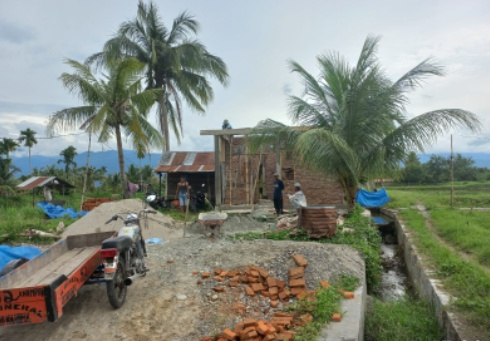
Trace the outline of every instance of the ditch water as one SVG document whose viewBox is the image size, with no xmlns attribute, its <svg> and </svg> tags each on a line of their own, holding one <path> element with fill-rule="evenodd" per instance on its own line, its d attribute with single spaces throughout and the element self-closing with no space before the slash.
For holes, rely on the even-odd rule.
<svg viewBox="0 0 490 341">
<path fill-rule="evenodd" d="M 381 288 L 378 295 L 380 300 L 387 301 L 396 300 L 401 298 L 410 293 L 409 286 L 409 281 L 403 259 L 399 250 L 395 227 L 393 220 L 389 217 L 383 214 L 379 210 L 373 209 L 371 211 L 373 221 L 378 227 L 379 232 L 382 238 L 381 252 L 383 271 L 381 282 Z"/>
</svg>

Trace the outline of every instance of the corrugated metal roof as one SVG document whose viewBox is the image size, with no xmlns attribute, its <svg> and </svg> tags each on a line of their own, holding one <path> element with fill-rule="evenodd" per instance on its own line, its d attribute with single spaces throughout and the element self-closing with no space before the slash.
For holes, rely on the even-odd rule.
<svg viewBox="0 0 490 341">
<path fill-rule="evenodd" d="M 55 185 L 59 185 L 63 184 L 67 187 L 74 188 L 74 186 L 70 184 L 65 181 L 54 176 L 49 177 L 45 176 L 35 176 L 26 180 L 17 186 L 17 188 L 24 190 L 30 190 L 37 187 L 42 187 L 49 183 L 54 182 Z"/>
<path fill-rule="evenodd" d="M 167 152 L 162 154 L 162 156 L 158 166 L 155 172 L 170 173 L 181 173 L 210 172 L 214 172 L 215 168 L 214 164 L 215 160 L 214 152 Z"/>
</svg>

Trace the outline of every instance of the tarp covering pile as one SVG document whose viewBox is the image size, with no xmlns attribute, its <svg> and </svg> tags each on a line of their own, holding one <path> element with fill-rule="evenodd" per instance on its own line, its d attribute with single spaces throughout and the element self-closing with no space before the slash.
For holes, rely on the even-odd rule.
<svg viewBox="0 0 490 341">
<path fill-rule="evenodd" d="M 13 260 L 22 258 L 31 259 L 39 255 L 42 252 L 39 248 L 31 246 L 24 246 L 12 247 L 8 245 L 0 245 L 0 270 L 4 268 L 6 264 Z"/>
<path fill-rule="evenodd" d="M 42 209 L 49 218 L 54 219 L 61 218 L 65 216 L 67 216 L 73 219 L 74 219 L 78 218 L 87 214 L 87 211 L 83 211 L 77 212 L 72 208 L 66 208 L 66 209 L 60 206 L 45 202 L 40 202 L 36 205 Z"/>
<path fill-rule="evenodd" d="M 381 207 L 388 203 L 390 199 L 385 189 L 383 188 L 375 192 L 370 192 L 363 189 L 359 189 L 356 196 L 356 199 L 359 204 L 364 207 Z"/>
</svg>

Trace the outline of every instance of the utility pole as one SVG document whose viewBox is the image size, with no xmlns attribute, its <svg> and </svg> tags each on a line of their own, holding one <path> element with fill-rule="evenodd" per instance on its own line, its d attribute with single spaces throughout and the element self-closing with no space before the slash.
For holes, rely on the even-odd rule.
<svg viewBox="0 0 490 341">
<path fill-rule="evenodd" d="M 454 183 L 454 166 L 453 147 L 453 135 L 451 134 L 450 144 L 451 146 L 450 165 L 451 186 L 451 194 L 450 203 L 451 207 L 453 207 Z"/>
<path fill-rule="evenodd" d="M 91 132 L 89 132 L 89 140 L 87 157 L 86 164 L 86 170 L 84 176 L 83 186 L 82 195 L 81 199 L 80 210 L 82 210 L 82 206 L 84 201 L 85 191 L 86 193 L 87 179 L 89 167 L 90 152 L 91 144 Z"/>
</svg>

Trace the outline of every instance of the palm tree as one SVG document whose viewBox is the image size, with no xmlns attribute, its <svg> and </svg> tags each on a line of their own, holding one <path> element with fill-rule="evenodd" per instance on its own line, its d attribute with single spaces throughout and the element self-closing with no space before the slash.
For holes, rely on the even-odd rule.
<svg viewBox="0 0 490 341">
<path fill-rule="evenodd" d="M 36 140 L 35 136 L 37 133 L 29 128 L 27 128 L 27 129 L 20 132 L 19 142 L 24 142 L 24 147 L 28 147 L 29 153 L 29 164 L 30 174 L 32 174 L 31 150 L 31 149 L 34 145 L 38 143 L 37 138 Z"/>
<path fill-rule="evenodd" d="M 165 26 L 158 14 L 156 6 L 151 2 L 147 4 L 140 0 L 138 4 L 137 18 L 123 23 L 115 37 L 106 42 L 102 52 L 93 55 L 87 60 L 101 65 L 114 58 L 125 56 L 135 57 L 146 65 L 145 70 L 147 89 L 162 89 L 158 100 L 160 128 L 165 140 L 164 150 L 170 150 L 169 131 L 170 124 L 179 144 L 182 131 L 182 99 L 193 109 L 200 113 L 204 113 L 206 105 L 213 99 L 213 89 L 207 78 L 214 77 L 223 85 L 227 85 L 228 75 L 226 64 L 218 57 L 210 53 L 203 44 L 191 36 L 198 33 L 199 24 L 192 16 L 185 12 L 177 15 L 170 30 Z"/>
<path fill-rule="evenodd" d="M 290 62 L 291 72 L 298 73 L 305 88 L 302 96 L 293 96 L 289 98 L 290 115 L 293 122 L 301 127 L 292 128 L 275 121 L 267 120 L 260 123 L 250 137 L 251 149 L 257 149 L 263 146 L 274 144 L 282 148 L 291 148 L 296 151 L 301 163 L 308 168 L 339 177 L 351 204 L 360 181 L 381 177 L 399 169 L 399 165 L 411 151 L 419 152 L 434 142 L 438 135 L 453 127 L 464 127 L 477 131 L 481 125 L 475 115 L 462 109 L 441 109 L 428 112 L 409 119 L 406 110 L 408 102 L 407 92 L 416 89 L 428 76 L 443 76 L 443 68 L 429 59 L 423 61 L 394 82 L 389 80 L 380 66 L 376 54 L 379 38 L 367 37 L 356 66 L 350 66 L 346 60 L 337 53 L 317 57 L 320 70 L 319 78 L 315 77 L 294 61 Z"/>
<path fill-rule="evenodd" d="M 21 170 L 13 165 L 12 165 L 11 161 L 9 158 L 5 159 L 0 158 L 0 186 L 13 186 L 15 172 L 17 172 Z"/>
<path fill-rule="evenodd" d="M 126 182 L 123 151 L 122 137 L 124 133 L 132 146 L 136 149 L 143 145 L 147 149 L 151 146 L 163 146 L 163 139 L 160 133 L 146 120 L 150 109 L 155 102 L 160 91 L 152 89 L 142 91 L 141 86 L 142 75 L 145 65 L 134 58 L 112 60 L 106 64 L 105 74 L 99 80 L 95 77 L 89 65 L 72 60 L 67 60 L 67 64 L 73 68 L 74 73 L 63 73 L 60 78 L 65 87 L 72 93 L 80 97 L 86 105 L 64 109 L 55 113 L 50 119 L 48 125 L 48 133 L 76 128 L 80 128 L 93 133 L 98 133 L 99 142 L 106 143 L 114 134 L 117 141 L 118 157 L 124 198 L 128 197 Z"/>
<path fill-rule="evenodd" d="M 70 146 L 65 149 L 61 151 L 59 155 L 63 158 L 58 160 L 58 164 L 60 163 L 64 163 L 65 165 L 65 172 L 68 176 L 70 166 L 77 167 L 77 165 L 74 161 L 74 159 L 78 154 L 75 147 L 74 146 Z"/>
<path fill-rule="evenodd" d="M 140 180 L 140 169 L 133 164 L 131 164 L 128 169 L 127 174 L 127 179 L 133 183 L 138 183 Z"/>
<path fill-rule="evenodd" d="M 14 139 L 8 138 L 3 138 L 2 142 L 1 140 L 0 143 L 0 149 L 1 153 L 6 155 L 7 159 L 9 159 L 10 153 L 11 152 L 15 151 L 16 149 L 19 145 Z"/>
</svg>

